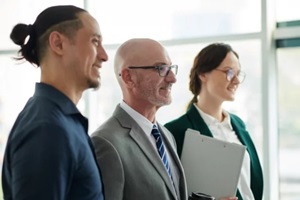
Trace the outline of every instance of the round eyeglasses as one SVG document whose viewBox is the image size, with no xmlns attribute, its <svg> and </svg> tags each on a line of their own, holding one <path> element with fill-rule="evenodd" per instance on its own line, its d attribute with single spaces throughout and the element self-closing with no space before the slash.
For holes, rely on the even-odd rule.
<svg viewBox="0 0 300 200">
<path fill-rule="evenodd" d="M 171 70 L 174 74 L 175 75 L 177 75 L 178 67 L 178 65 L 159 65 L 157 66 L 130 66 L 127 68 L 132 69 L 154 69 L 158 70 L 159 75 L 162 77 L 164 77 L 168 75 Z"/>
<path fill-rule="evenodd" d="M 246 76 L 245 72 L 241 71 L 239 71 L 236 75 L 236 72 L 232 69 L 223 70 L 219 69 L 213 69 L 221 72 L 222 72 L 226 74 L 226 78 L 228 81 L 232 81 L 234 77 L 235 78 L 236 77 L 239 81 L 241 84 L 245 79 Z"/>
</svg>

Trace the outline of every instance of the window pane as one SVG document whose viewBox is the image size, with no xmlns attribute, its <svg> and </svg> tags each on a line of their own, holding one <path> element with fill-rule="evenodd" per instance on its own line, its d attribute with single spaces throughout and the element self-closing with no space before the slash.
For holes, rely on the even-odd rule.
<svg viewBox="0 0 300 200">
<path fill-rule="evenodd" d="M 63 5 L 70 4 L 78 6 L 83 8 L 83 0 L 66 0 L 62 1 L 58 0 L 45 1 L 35 0 L 1 0 L 0 12 L 2 17 L 0 19 L 1 28 L 0 35 L 0 50 L 13 49 L 18 47 L 10 40 L 9 36 L 13 27 L 18 23 L 33 24 L 38 14 L 47 7 L 55 5 Z"/>
<path fill-rule="evenodd" d="M 281 199 L 289 200 L 300 199 L 300 160 L 298 159 L 300 154 L 300 108 L 299 104 L 300 100 L 300 70 L 299 66 L 300 60 L 299 56 L 300 54 L 300 48 L 286 48 L 277 50 L 278 66 L 278 79 L 279 89 L 278 94 L 279 100 L 279 161 L 280 183 L 280 193 Z"/>
<path fill-rule="evenodd" d="M 276 0 L 276 18 L 278 22 L 300 20 L 300 14 L 299 10 L 300 6 L 300 1 L 298 0 Z"/>
<path fill-rule="evenodd" d="M 243 70 L 246 74 L 246 78 L 237 91 L 236 100 L 233 102 L 226 102 L 225 107 L 230 111 L 236 114 L 243 119 L 252 138 L 255 144 L 261 160 L 261 164 L 263 164 L 262 155 L 262 122 L 261 95 L 261 61 L 260 42 L 257 40 L 247 40 L 249 41 L 237 42 L 228 42 L 238 53 L 240 57 L 240 61 Z M 166 48 L 169 52 L 173 63 L 179 65 L 177 77 L 177 81 L 172 88 L 172 94 L 173 100 L 171 105 L 165 106 L 160 109 L 157 114 L 157 118 L 159 122 L 164 123 L 169 121 L 181 115 L 185 112 L 188 102 L 192 99 L 192 95 L 188 88 L 190 68 L 192 67 L 193 60 L 196 55 L 202 48 L 209 44 L 192 44 L 190 45 L 170 46 Z"/>
<path fill-rule="evenodd" d="M 123 1 L 111 0 L 109 1 L 91 1 L 89 7 L 90 11 L 97 19 L 100 23 L 101 29 L 103 33 L 105 43 L 119 43 L 133 37 L 148 37 L 160 40 L 165 40 L 181 38 L 188 38 L 204 36 L 227 35 L 225 34 L 256 32 L 260 31 L 261 22 L 260 9 L 261 5 L 259 0 L 209 0 L 187 0 L 183 2 L 176 0 L 157 0 L 147 1 L 133 0 Z"/>
</svg>

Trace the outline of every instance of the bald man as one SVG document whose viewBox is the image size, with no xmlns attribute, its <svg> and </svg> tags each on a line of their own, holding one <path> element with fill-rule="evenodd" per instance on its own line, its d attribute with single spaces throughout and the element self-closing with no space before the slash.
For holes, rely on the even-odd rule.
<svg viewBox="0 0 300 200">
<path fill-rule="evenodd" d="M 176 81 L 177 65 L 173 65 L 169 56 L 165 49 L 159 42 L 149 39 L 130 39 L 120 46 L 115 55 L 114 70 L 123 94 L 123 99 L 116 108 L 112 116 L 95 131 L 92 135 L 92 140 L 95 147 L 97 160 L 103 177 L 105 200 L 187 200 L 187 193 L 184 173 L 178 157 L 176 153 L 176 145 L 174 139 L 169 131 L 156 121 L 155 115 L 158 109 L 163 106 L 171 103 L 171 90 L 172 86 Z"/>
</svg>

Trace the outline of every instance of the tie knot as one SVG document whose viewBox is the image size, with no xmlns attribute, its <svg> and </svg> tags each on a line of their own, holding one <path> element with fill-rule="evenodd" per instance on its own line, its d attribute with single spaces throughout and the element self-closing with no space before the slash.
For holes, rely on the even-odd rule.
<svg viewBox="0 0 300 200">
<path fill-rule="evenodd" d="M 160 133 L 156 125 L 153 125 L 153 130 L 152 128 L 151 134 L 156 138 L 160 136 Z"/>
</svg>

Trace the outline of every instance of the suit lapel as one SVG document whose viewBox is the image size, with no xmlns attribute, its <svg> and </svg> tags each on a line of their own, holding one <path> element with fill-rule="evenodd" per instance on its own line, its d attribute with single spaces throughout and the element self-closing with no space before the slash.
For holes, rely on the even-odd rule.
<svg viewBox="0 0 300 200">
<path fill-rule="evenodd" d="M 238 137 L 242 144 L 248 147 L 251 146 L 252 148 L 253 143 L 252 143 L 250 138 L 248 132 L 240 126 L 239 125 L 239 124 L 234 117 L 234 116 L 231 115 L 231 124 L 233 128 L 233 129 Z"/>
<path fill-rule="evenodd" d="M 144 132 L 141 128 L 136 122 L 136 121 L 132 119 L 130 115 L 129 115 L 119 106 L 118 105 L 113 115 L 116 117 L 122 126 L 131 130 L 129 134 L 133 141 L 138 145 L 140 149 L 148 159 L 149 161 L 155 169 L 160 175 L 171 192 L 175 197 L 176 195 L 171 182 L 168 174 L 158 154 L 149 140 Z"/>
<path fill-rule="evenodd" d="M 198 111 L 194 105 L 191 105 L 188 111 L 187 112 L 187 116 L 190 121 L 192 125 L 192 129 L 200 131 L 201 134 L 204 135 L 208 136 L 213 137 L 213 136 L 211 132 L 201 116 Z"/>
<path fill-rule="evenodd" d="M 150 162 L 156 170 L 160 175 L 173 195 L 175 195 L 174 192 L 173 186 L 171 182 L 168 174 L 159 156 L 156 151 L 153 147 L 149 140 L 146 137 L 144 133 L 141 133 L 142 129 L 138 130 L 138 129 L 133 128 L 130 133 L 130 135 L 132 138 L 138 145 Z"/>
</svg>

